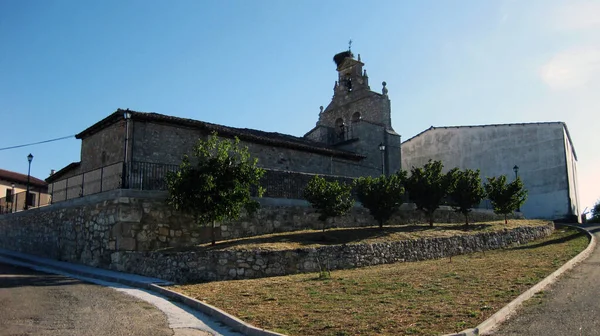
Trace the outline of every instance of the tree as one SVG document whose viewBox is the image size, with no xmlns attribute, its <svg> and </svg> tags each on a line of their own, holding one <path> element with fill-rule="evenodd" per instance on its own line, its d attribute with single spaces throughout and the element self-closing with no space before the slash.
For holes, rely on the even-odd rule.
<svg viewBox="0 0 600 336">
<path fill-rule="evenodd" d="M 598 200 L 595 204 L 592 209 L 592 216 L 589 222 L 594 223 L 600 223 L 600 200 Z"/>
<path fill-rule="evenodd" d="M 343 183 L 340 184 L 338 181 L 329 182 L 317 175 L 309 181 L 304 191 L 304 196 L 305 198 L 319 214 L 319 220 L 323 222 L 323 232 L 325 231 L 327 219 L 340 216 L 348 212 L 354 204 L 354 201 L 351 195 L 351 185 Z"/>
<path fill-rule="evenodd" d="M 448 173 L 452 176 L 452 184 L 448 195 L 456 212 L 462 213 L 465 217 L 465 224 L 469 226 L 469 218 L 468 216 L 474 206 L 480 203 L 485 196 L 485 190 L 482 184 L 480 176 L 480 170 L 465 169 L 464 171 L 454 170 Z"/>
<path fill-rule="evenodd" d="M 362 177 L 354 181 L 356 188 L 358 201 L 366 208 L 378 223 L 381 229 L 384 224 L 388 222 L 392 215 L 399 209 L 403 202 L 403 197 L 405 190 L 403 185 L 407 174 L 405 170 L 389 176 L 381 176 L 376 178 L 368 177 Z"/>
<path fill-rule="evenodd" d="M 492 204 L 495 213 L 504 215 L 505 223 L 507 225 L 507 215 L 520 208 L 527 199 L 527 191 L 524 187 L 520 178 L 515 179 L 514 181 L 507 184 L 506 181 L 506 176 L 502 175 L 503 176 L 487 178 L 488 182 L 484 186 L 486 192 Z"/>
<path fill-rule="evenodd" d="M 443 165 L 441 161 L 430 161 L 421 168 L 412 167 L 410 176 L 406 181 L 405 185 L 410 198 L 415 204 L 417 208 L 425 213 L 428 217 L 430 226 L 433 226 L 433 215 L 435 211 L 441 203 L 443 198 L 447 195 L 452 182 L 452 174 L 446 174 L 442 173 Z"/>
<path fill-rule="evenodd" d="M 259 203 L 251 198 L 251 190 L 252 186 L 257 186 L 257 196 L 261 197 L 264 190 L 259 184 L 261 178 L 264 173 L 263 169 L 256 167 L 257 159 L 251 159 L 247 147 L 241 145 L 237 137 L 234 141 L 228 140 L 219 140 L 215 131 L 206 141 L 199 140 L 193 149 L 193 161 L 198 161 L 194 166 L 188 155 L 184 156 L 178 171 L 167 174 L 166 179 L 167 188 L 169 193 L 167 201 L 173 208 L 192 215 L 196 223 L 202 226 L 211 223 L 211 243 L 215 246 L 215 222 L 238 219 L 243 208 L 252 215 L 259 207 Z"/>
</svg>

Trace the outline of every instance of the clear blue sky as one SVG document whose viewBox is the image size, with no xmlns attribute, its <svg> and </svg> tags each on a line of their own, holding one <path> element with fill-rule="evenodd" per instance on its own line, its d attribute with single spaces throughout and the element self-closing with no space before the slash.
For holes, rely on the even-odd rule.
<svg viewBox="0 0 600 336">
<path fill-rule="evenodd" d="M 301 135 L 315 126 L 320 106 L 329 104 L 336 75 L 332 55 L 347 48 L 347 41 L 352 37 L 354 54 L 360 53 L 369 73 L 371 87 L 378 91 L 383 80 L 388 83 L 394 129 L 406 139 L 431 126 L 548 121 L 566 121 L 579 157 L 579 177 L 583 206 L 591 206 L 600 195 L 600 158 L 598 154 L 600 113 L 600 1 L 479 1 L 406 1 L 302 0 L 142 1 L 6 0 L 0 2 L 0 122 L 4 147 L 76 134 L 119 108 L 156 112 L 228 125 Z M 27 154 L 33 153 L 32 175 L 45 179 L 51 170 L 79 160 L 80 141 L 72 139 L 43 145 L 0 151 L 0 168 L 27 173 Z"/>
</svg>

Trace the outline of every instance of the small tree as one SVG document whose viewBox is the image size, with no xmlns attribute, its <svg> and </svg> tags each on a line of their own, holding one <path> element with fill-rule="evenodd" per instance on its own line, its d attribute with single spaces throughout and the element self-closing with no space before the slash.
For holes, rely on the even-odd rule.
<svg viewBox="0 0 600 336">
<path fill-rule="evenodd" d="M 595 204 L 592 209 L 592 214 L 590 219 L 589 222 L 594 223 L 600 223 L 600 200 L 598 200 Z"/>
<path fill-rule="evenodd" d="M 192 215 L 196 223 L 202 226 L 211 223 L 211 243 L 215 246 L 215 223 L 239 218 L 242 208 L 246 209 L 248 213 L 254 213 L 259 207 L 259 203 L 251 198 L 251 187 L 256 186 L 258 191 L 256 196 L 261 197 L 264 190 L 259 184 L 261 178 L 264 173 L 263 169 L 256 167 L 257 159 L 251 159 L 247 147 L 240 145 L 238 137 L 234 141 L 226 140 L 219 140 L 215 132 L 205 141 L 199 140 L 193 149 L 193 159 L 198 162 L 194 166 L 188 156 L 184 156 L 178 171 L 167 174 L 166 182 L 169 195 L 167 201 L 173 208 Z"/>
<path fill-rule="evenodd" d="M 378 223 L 381 229 L 384 224 L 388 222 L 392 215 L 399 209 L 403 202 L 403 197 L 405 190 L 403 185 L 407 175 L 406 171 L 401 171 L 388 177 L 383 175 L 377 178 L 367 177 L 362 177 L 354 181 L 356 188 L 358 201 L 366 208 Z"/>
<path fill-rule="evenodd" d="M 527 198 L 527 191 L 524 187 L 522 181 L 518 178 L 512 182 L 506 184 L 506 176 L 502 175 L 503 176 L 487 178 L 488 182 L 484 186 L 487 194 L 492 204 L 495 213 L 504 215 L 505 223 L 507 225 L 507 215 L 520 208 Z"/>
<path fill-rule="evenodd" d="M 433 226 L 433 215 L 435 211 L 441 203 L 443 198 L 447 195 L 452 182 L 452 174 L 446 174 L 442 173 L 443 165 L 441 161 L 430 161 L 421 168 L 412 167 L 411 171 L 411 175 L 406 181 L 405 185 L 410 198 L 415 204 L 417 208 L 425 213 L 428 217 L 430 226 Z"/>
<path fill-rule="evenodd" d="M 480 176 L 480 170 L 465 169 L 464 171 L 454 170 L 448 173 L 452 176 L 452 184 L 449 195 L 451 201 L 456 212 L 462 213 L 465 217 L 465 224 L 469 226 L 469 218 L 468 216 L 474 206 L 480 203 L 485 196 L 485 190 L 482 184 Z"/>
<path fill-rule="evenodd" d="M 305 198 L 319 214 L 319 220 L 323 222 L 323 232 L 325 232 L 326 226 L 326 221 L 330 218 L 334 218 L 342 215 L 348 212 L 354 204 L 354 201 L 351 195 L 351 186 L 337 181 L 329 182 L 317 175 L 309 181 L 304 191 L 304 196 Z"/>
</svg>

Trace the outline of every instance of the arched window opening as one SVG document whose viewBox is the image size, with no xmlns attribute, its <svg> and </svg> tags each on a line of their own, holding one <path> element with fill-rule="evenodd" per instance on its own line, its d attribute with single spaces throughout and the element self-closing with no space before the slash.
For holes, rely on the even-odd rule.
<svg viewBox="0 0 600 336">
<path fill-rule="evenodd" d="M 353 121 L 351 122 L 356 122 L 360 121 L 362 117 L 361 116 L 360 112 L 355 112 L 352 116 L 351 120 Z"/>
</svg>

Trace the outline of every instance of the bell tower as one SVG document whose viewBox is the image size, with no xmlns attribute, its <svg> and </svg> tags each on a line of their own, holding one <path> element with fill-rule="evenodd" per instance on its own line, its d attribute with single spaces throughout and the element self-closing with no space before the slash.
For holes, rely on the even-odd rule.
<svg viewBox="0 0 600 336">
<path fill-rule="evenodd" d="M 366 159 L 363 161 L 364 175 L 379 175 L 383 170 L 387 174 L 397 171 L 400 167 L 400 136 L 393 130 L 391 122 L 391 105 L 386 82 L 382 82 L 381 94 L 370 90 L 369 79 L 360 55 L 356 59 L 350 49 L 336 54 L 333 58 L 338 76 L 333 89 L 333 96 L 326 108 L 320 107 L 319 118 L 315 127 L 303 136 L 308 139 L 365 155 Z"/>
</svg>

